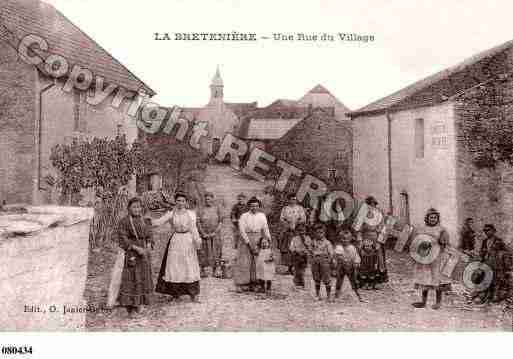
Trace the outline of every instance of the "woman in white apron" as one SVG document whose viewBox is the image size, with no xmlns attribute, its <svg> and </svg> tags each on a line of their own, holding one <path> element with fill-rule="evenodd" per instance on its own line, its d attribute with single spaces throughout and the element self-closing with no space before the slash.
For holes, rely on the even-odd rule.
<svg viewBox="0 0 513 359">
<path fill-rule="evenodd" d="M 169 222 L 172 228 L 170 237 L 163 258 L 159 274 L 156 288 L 156 292 L 169 295 L 174 299 L 178 298 L 182 295 L 189 295 L 192 301 L 197 302 L 200 289 L 200 271 L 197 254 L 197 250 L 201 247 L 201 241 L 196 224 L 196 214 L 192 211 L 187 209 L 187 198 L 185 194 L 177 193 L 175 196 L 176 207 L 170 212 L 168 212 L 160 218 L 152 221 L 152 226 L 157 226 Z"/>
<path fill-rule="evenodd" d="M 267 220 L 265 214 L 258 211 L 260 207 L 260 202 L 255 196 L 248 201 L 249 211 L 241 215 L 238 223 L 239 225 L 240 235 L 234 269 L 234 280 L 238 293 L 247 288 L 252 291 L 257 287 L 256 267 L 256 258 L 258 255 L 258 245 L 262 236 L 270 240 L 271 238 Z"/>
</svg>

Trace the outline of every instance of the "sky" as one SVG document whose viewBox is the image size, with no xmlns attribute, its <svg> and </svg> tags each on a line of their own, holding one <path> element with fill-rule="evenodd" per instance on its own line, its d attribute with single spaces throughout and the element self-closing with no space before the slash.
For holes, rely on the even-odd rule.
<svg viewBox="0 0 513 359">
<path fill-rule="evenodd" d="M 352 111 L 431 74 L 453 65 L 476 53 L 513 39 L 513 1 L 479 1 L 457 0 L 448 1 L 366 0 L 351 1 L 311 0 L 306 1 L 272 0 L 247 1 L 225 0 L 210 1 L 160 0 L 131 1 L 113 0 L 44 0 L 57 8 L 155 91 L 154 101 L 164 106 L 203 106 L 208 102 L 210 82 L 218 65 L 224 82 L 225 102 L 258 102 L 262 107 L 279 98 L 298 99 L 317 84 L 322 84 Z M 374 42 L 314 42 L 259 40 L 255 42 L 154 41 L 155 32 L 173 34 L 177 32 L 228 32 L 232 31 L 245 32 L 272 37 L 274 33 L 298 34 L 355 33 L 374 36 Z"/>
</svg>

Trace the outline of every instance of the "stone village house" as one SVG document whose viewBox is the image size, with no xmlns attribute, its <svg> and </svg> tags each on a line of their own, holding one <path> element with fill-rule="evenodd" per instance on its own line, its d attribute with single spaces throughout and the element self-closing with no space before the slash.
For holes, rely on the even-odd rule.
<svg viewBox="0 0 513 359">
<path fill-rule="evenodd" d="M 54 145 L 68 141 L 74 137 L 111 137 L 124 133 L 130 142 L 136 138 L 137 132 L 135 125 L 128 121 L 127 109 L 129 101 L 124 101 L 119 108 L 110 107 L 114 94 L 99 105 L 93 106 L 86 102 L 87 91 L 62 92 L 61 88 L 66 78 L 54 80 L 35 67 L 21 60 L 15 50 L 0 38 L 0 198 L 10 203 L 28 202 L 37 204 L 54 202 L 56 198 L 55 190 L 48 179 L 56 175 L 48 158 Z M 63 56 L 72 64 L 78 64 L 92 71 L 95 76 L 102 76 L 105 80 L 104 87 L 111 83 L 122 87 L 134 95 L 140 93 L 151 97 L 156 93 L 52 6 L 37 0 L 1 0 L 0 5 L 0 22 L 19 40 L 31 33 L 46 39 L 49 45 L 49 52 Z"/>
<path fill-rule="evenodd" d="M 478 54 L 457 65 L 437 73 L 349 114 L 353 122 L 354 147 L 353 182 L 356 196 L 374 195 L 384 210 L 391 212 L 410 224 L 421 224 L 428 208 L 434 207 L 441 212 L 442 224 L 448 228 L 453 245 L 459 243 L 458 230 L 466 217 L 474 217 L 476 228 L 480 231 L 484 223 L 495 223 L 501 237 L 510 242 L 513 233 L 513 191 L 510 165 L 498 165 L 494 171 L 477 165 L 474 145 L 478 140 L 468 140 L 468 128 L 490 128 L 494 123 L 507 128 L 512 128 L 513 116 L 510 106 L 513 96 L 513 42 L 509 42 Z M 492 135 L 492 140 L 497 140 L 505 134 L 499 131 Z M 497 121 L 498 114 L 503 116 Z M 490 110 L 490 102 L 494 110 Z M 507 141 L 512 142 L 509 135 Z"/>
</svg>

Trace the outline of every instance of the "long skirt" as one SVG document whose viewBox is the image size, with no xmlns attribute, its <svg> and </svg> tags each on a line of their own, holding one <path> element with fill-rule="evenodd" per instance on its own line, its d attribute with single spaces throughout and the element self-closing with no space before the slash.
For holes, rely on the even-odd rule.
<svg viewBox="0 0 513 359">
<path fill-rule="evenodd" d="M 362 234 L 362 239 L 364 240 L 368 240 L 372 241 L 378 253 L 378 270 L 381 276 L 385 276 L 387 272 L 386 261 L 386 257 L 385 246 L 382 244 L 378 242 L 378 233 L 373 231 L 367 231 Z"/>
<path fill-rule="evenodd" d="M 200 266 L 204 268 L 209 266 L 214 267 L 219 266 L 222 259 L 222 246 L 223 248 L 222 240 L 220 235 L 215 235 L 217 236 L 206 238 L 202 238 L 202 244 L 200 252 Z"/>
<path fill-rule="evenodd" d="M 291 266 L 293 265 L 290 250 L 290 244 L 292 239 L 294 235 L 294 231 L 290 229 L 286 229 L 282 234 L 280 238 L 280 243 L 279 241 L 278 245 L 281 255 L 281 265 L 287 266 Z"/>
<path fill-rule="evenodd" d="M 157 285 L 155 291 L 162 294 L 170 295 L 176 298 L 182 295 L 196 296 L 200 293 L 199 276 L 199 266 L 196 251 L 192 244 L 192 239 L 187 237 L 189 233 L 182 234 L 180 233 L 175 233 L 168 242 L 163 258 L 158 277 Z"/>
<path fill-rule="evenodd" d="M 153 286 L 151 266 L 149 256 L 140 256 L 133 253 L 133 251 L 129 251 L 125 257 L 118 300 L 121 306 L 130 306 L 149 305 L 152 303 L 153 295 Z"/>
<path fill-rule="evenodd" d="M 248 233 L 250 244 L 247 244 L 240 238 L 237 248 L 237 253 L 233 269 L 234 283 L 239 286 L 255 284 L 257 280 L 256 275 L 256 257 L 250 248 L 256 248 L 261 237 L 261 233 Z"/>
<path fill-rule="evenodd" d="M 291 256 L 292 257 L 292 261 L 294 268 L 294 277 L 293 281 L 296 286 L 300 286 L 304 287 L 305 285 L 304 275 L 308 260 L 307 261 L 307 256 L 301 253 L 293 252 Z"/>
<path fill-rule="evenodd" d="M 447 251 L 441 251 L 432 263 L 428 264 L 423 264 L 416 261 L 414 265 L 414 288 L 422 290 L 434 289 L 436 290 L 447 291 L 451 290 L 451 279 L 442 273 L 442 266 L 447 260 L 450 255 Z"/>
</svg>

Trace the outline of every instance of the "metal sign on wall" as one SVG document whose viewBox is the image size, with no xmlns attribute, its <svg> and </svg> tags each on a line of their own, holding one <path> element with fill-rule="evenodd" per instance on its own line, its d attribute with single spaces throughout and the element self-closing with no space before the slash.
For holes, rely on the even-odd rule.
<svg viewBox="0 0 513 359">
<path fill-rule="evenodd" d="M 448 149 L 449 145 L 448 128 L 446 122 L 437 122 L 431 126 L 431 145 L 433 149 Z"/>
</svg>

